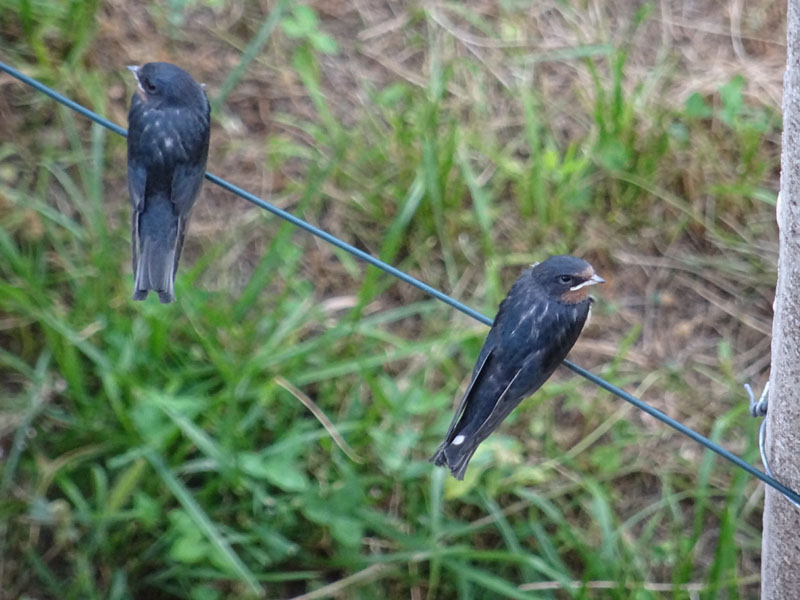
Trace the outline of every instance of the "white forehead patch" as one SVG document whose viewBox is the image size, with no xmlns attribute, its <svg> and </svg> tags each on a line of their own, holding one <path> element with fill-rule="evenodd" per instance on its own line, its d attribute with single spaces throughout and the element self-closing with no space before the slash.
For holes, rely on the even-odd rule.
<svg viewBox="0 0 800 600">
<path fill-rule="evenodd" d="M 452 445 L 457 446 L 462 444 L 466 440 L 465 436 L 460 434 L 453 439 Z"/>
</svg>

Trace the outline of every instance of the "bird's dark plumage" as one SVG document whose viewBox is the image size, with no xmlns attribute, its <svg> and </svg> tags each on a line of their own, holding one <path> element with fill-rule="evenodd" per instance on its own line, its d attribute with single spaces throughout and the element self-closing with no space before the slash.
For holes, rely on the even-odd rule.
<svg viewBox="0 0 800 600">
<path fill-rule="evenodd" d="M 468 463 L 480 443 L 487 438 L 522 400 L 536 391 L 550 376 L 576 342 L 589 314 L 591 299 L 588 295 L 588 286 L 603 282 L 587 261 L 571 256 L 554 256 L 525 271 L 516 281 L 500 306 L 492 327 L 479 354 L 470 382 L 444 440 L 431 459 L 437 465 L 446 465 L 457 479 L 463 479 Z"/>
<path fill-rule="evenodd" d="M 128 185 L 132 208 L 132 247 L 134 282 L 133 300 L 144 300 L 150 290 L 156 291 L 162 304 L 174 301 L 174 281 L 191 212 L 202 185 L 207 158 L 210 134 L 210 108 L 204 88 L 195 82 L 187 72 L 172 64 L 156 62 L 130 68 L 136 76 L 138 87 L 131 100 L 128 136 Z"/>
</svg>

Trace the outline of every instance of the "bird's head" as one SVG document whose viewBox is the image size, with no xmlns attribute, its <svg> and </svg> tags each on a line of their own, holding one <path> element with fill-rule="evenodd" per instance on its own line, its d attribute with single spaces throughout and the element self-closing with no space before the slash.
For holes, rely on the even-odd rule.
<svg viewBox="0 0 800 600">
<path fill-rule="evenodd" d="M 534 266 L 531 272 L 533 277 L 545 291 L 550 298 L 568 304 L 576 304 L 587 299 L 589 286 L 606 282 L 603 278 L 596 274 L 593 267 L 583 259 L 566 255 L 557 255 L 550 258 Z"/>
<path fill-rule="evenodd" d="M 204 87 L 196 83 L 187 72 L 173 64 L 161 62 L 152 62 L 139 66 L 127 66 L 135 75 L 138 85 L 137 93 L 143 101 L 157 105 L 165 105 L 173 107 L 188 106 L 205 103 L 205 97 Z"/>
</svg>

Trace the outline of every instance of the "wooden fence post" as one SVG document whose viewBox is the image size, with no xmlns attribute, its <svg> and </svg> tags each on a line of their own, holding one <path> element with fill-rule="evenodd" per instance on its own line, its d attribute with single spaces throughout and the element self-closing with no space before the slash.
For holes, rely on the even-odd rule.
<svg viewBox="0 0 800 600">
<path fill-rule="evenodd" d="M 778 278 L 773 326 L 772 354 L 766 448 L 772 470 L 780 481 L 795 490 L 800 489 L 800 0 L 788 0 L 787 39 L 787 63 L 784 81 L 780 199 L 777 210 L 780 235 Z M 762 600 L 777 600 L 800 599 L 800 510 L 774 489 L 767 486 L 763 520 L 762 555 Z"/>
</svg>

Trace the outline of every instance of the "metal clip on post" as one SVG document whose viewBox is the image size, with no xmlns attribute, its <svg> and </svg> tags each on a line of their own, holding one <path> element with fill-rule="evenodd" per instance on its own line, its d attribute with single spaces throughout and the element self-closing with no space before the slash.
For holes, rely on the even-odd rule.
<svg viewBox="0 0 800 600">
<path fill-rule="evenodd" d="M 744 386 L 749 397 L 749 408 L 751 416 L 756 417 L 765 417 L 768 409 L 769 385 L 768 380 L 757 402 L 750 384 L 745 384 Z M 759 428 L 758 445 L 762 463 L 766 472 L 770 477 L 776 478 L 770 466 L 765 447 L 767 420 L 763 419 Z M 800 509 L 800 504 L 791 498 L 786 498 Z"/>
</svg>

